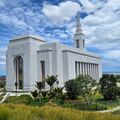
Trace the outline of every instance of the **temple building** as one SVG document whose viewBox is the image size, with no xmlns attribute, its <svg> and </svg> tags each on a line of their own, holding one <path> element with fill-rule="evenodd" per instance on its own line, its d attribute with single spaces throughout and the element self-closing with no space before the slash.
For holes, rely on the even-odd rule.
<svg viewBox="0 0 120 120">
<path fill-rule="evenodd" d="M 17 85 L 17 90 L 22 91 L 30 91 L 35 89 L 35 85 L 36 81 L 40 81 L 44 80 L 47 75 L 58 75 L 59 86 L 63 86 L 65 82 L 66 81 L 74 78 L 81 74 L 85 75 L 89 75 L 94 79 L 98 81 L 102 74 L 101 58 L 97 55 L 93 53 L 87 51 L 85 47 L 85 36 L 81 28 L 79 13 L 77 15 L 77 22 L 76 31 L 74 35 L 74 47 L 68 46 L 57 42 L 51 43 L 46 42 L 42 37 L 38 37 L 33 35 L 29 35 L 17 37 L 11 40 L 10 40 L 7 51 L 6 56 L 6 71 L 7 69 L 6 85 L 7 91 L 15 91 L 16 89 L 16 83 Z M 45 88 L 47 89 L 48 86 L 46 84 Z"/>
</svg>

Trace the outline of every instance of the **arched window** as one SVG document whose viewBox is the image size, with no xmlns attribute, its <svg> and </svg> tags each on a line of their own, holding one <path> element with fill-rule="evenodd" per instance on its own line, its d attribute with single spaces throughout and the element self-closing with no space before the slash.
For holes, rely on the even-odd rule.
<svg viewBox="0 0 120 120">
<path fill-rule="evenodd" d="M 15 72 L 15 76 L 17 85 L 17 89 L 23 89 L 23 60 L 21 56 L 16 56 L 14 60 Z"/>
</svg>

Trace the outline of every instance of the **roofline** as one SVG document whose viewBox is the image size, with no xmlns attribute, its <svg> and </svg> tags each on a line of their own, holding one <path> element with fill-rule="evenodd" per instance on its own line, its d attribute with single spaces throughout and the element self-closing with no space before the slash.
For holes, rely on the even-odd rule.
<svg viewBox="0 0 120 120">
<path fill-rule="evenodd" d="M 37 36 L 30 34 L 26 35 L 24 35 L 16 37 L 15 37 L 11 40 L 12 41 L 10 42 L 15 41 L 19 39 L 28 38 L 32 38 L 39 41 L 45 42 L 47 41 L 43 40 L 45 39 L 40 36 Z"/>
<path fill-rule="evenodd" d="M 102 59 L 99 57 L 94 55 L 86 54 L 88 53 L 83 53 L 75 51 L 69 50 L 63 50 L 63 52 L 70 52 L 83 55 L 90 57 L 97 58 L 98 59 Z"/>
</svg>

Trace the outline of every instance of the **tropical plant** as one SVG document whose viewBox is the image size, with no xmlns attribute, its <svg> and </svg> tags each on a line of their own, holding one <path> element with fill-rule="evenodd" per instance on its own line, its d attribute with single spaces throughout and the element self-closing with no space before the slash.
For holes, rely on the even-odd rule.
<svg viewBox="0 0 120 120">
<path fill-rule="evenodd" d="M 35 91 L 31 91 L 31 94 L 34 98 L 35 100 L 37 98 L 38 94 L 37 90 L 33 90 Z"/>
<path fill-rule="evenodd" d="M 45 84 L 43 81 L 37 81 L 35 87 L 36 85 L 36 87 L 39 91 L 39 96 L 41 94 L 41 90 L 44 88 Z"/>
<path fill-rule="evenodd" d="M 41 91 L 43 97 L 45 98 L 47 95 L 47 91 Z"/>
<path fill-rule="evenodd" d="M 50 75 L 49 77 L 49 74 L 45 80 L 50 87 L 50 90 L 54 89 L 53 88 L 54 83 L 57 81 L 57 75 Z"/>
<path fill-rule="evenodd" d="M 44 81 L 37 81 L 35 87 L 36 85 L 36 88 L 40 91 L 38 93 L 40 100 L 41 103 L 41 91 L 44 87 L 45 85 Z"/>
<path fill-rule="evenodd" d="M 54 98 L 56 93 L 55 93 L 54 89 L 50 89 L 52 90 L 48 91 L 48 95 L 49 99 L 50 99 Z"/>
</svg>

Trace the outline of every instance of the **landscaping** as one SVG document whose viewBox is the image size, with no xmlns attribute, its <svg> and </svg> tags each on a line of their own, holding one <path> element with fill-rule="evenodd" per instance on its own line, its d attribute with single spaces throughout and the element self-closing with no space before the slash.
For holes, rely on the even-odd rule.
<svg viewBox="0 0 120 120">
<path fill-rule="evenodd" d="M 4 104 L 0 105 L 0 120 L 119 120 L 120 116 L 120 115 L 116 114 L 108 113 L 104 113 L 88 112 L 84 112 L 68 108 L 65 108 L 59 107 L 53 104 L 49 104 L 42 107 L 35 107 L 29 106 L 18 104 L 17 105 L 11 104 Z"/>
<path fill-rule="evenodd" d="M 70 80 L 66 82 L 64 87 L 54 87 L 54 84 L 57 80 L 57 76 L 51 75 L 53 76 L 47 76 L 46 81 L 50 88 L 47 92 L 44 89 L 45 82 L 39 81 L 41 82 L 36 82 L 36 90 L 32 91 L 30 95 L 12 96 L 9 97 L 5 102 L 5 103 L 0 105 L 0 120 L 31 120 L 62 120 L 114 120 L 119 120 L 120 116 L 120 111 L 118 110 L 117 110 L 112 113 L 99 113 L 99 111 L 106 110 L 108 110 L 119 106 L 120 104 L 120 100 L 119 91 L 120 89 L 116 84 L 117 81 L 115 77 L 111 76 L 104 76 L 100 79 L 101 83 L 98 83 L 89 76 L 85 76 L 81 75 L 76 78 L 77 79 Z M 67 90 L 64 93 L 63 90 Z M 107 81 L 107 77 L 109 78 Z M 16 94 L 19 95 L 19 93 Z M 102 83 L 102 88 L 101 86 Z"/>
</svg>

